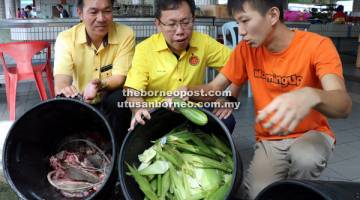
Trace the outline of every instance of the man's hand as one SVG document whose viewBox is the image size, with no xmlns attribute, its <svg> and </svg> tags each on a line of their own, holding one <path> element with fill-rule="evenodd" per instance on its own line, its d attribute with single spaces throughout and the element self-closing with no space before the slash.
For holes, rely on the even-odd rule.
<svg viewBox="0 0 360 200">
<path fill-rule="evenodd" d="M 259 111 L 258 116 L 256 120 L 258 122 L 263 122 L 263 127 L 270 130 L 270 134 L 275 135 L 286 135 L 295 130 L 297 126 L 305 116 L 309 114 L 310 110 L 315 106 L 321 102 L 320 97 L 314 92 L 312 88 L 303 88 L 298 90 L 283 94 L 275 98 L 270 104 L 266 106 L 263 110 Z M 269 120 L 264 122 L 263 121 L 268 118 Z"/>
<path fill-rule="evenodd" d="M 129 127 L 128 131 L 132 131 L 135 127 L 135 124 L 138 123 L 142 125 L 145 125 L 145 119 L 144 121 L 143 117 L 148 120 L 152 119 L 151 118 L 149 111 L 146 109 L 140 109 L 136 111 L 134 116 L 132 120 L 131 119 L 130 129 Z"/>
<path fill-rule="evenodd" d="M 221 120 L 222 119 L 227 119 L 232 113 L 234 109 L 232 108 L 223 108 L 219 107 L 221 108 L 214 108 L 213 113 L 214 114 Z M 223 105 L 226 100 L 223 98 L 219 98 L 215 101 L 218 102 L 219 102 Z"/>
<path fill-rule="evenodd" d="M 101 80 L 97 79 L 90 81 L 84 90 L 83 96 L 85 101 L 85 102 L 89 103 L 90 102 L 95 98 L 98 92 L 101 88 Z"/>
<path fill-rule="evenodd" d="M 64 94 L 64 96 L 70 98 L 68 97 L 73 98 L 78 95 L 79 95 L 79 92 L 75 86 L 71 85 L 69 86 L 67 86 L 60 90 L 61 91 L 57 93 L 57 95 Z"/>
</svg>

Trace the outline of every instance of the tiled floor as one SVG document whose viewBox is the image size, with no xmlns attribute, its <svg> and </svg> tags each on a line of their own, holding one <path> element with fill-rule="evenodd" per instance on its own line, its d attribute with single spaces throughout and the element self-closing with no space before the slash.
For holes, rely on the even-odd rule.
<svg viewBox="0 0 360 200">
<path fill-rule="evenodd" d="M 345 119 L 330 120 L 331 127 L 332 127 L 336 134 L 337 142 L 333 155 L 330 160 L 328 166 L 321 176 L 321 180 L 331 180 L 360 181 L 360 69 L 356 69 L 354 65 L 355 61 L 354 57 L 343 57 L 344 66 L 344 71 L 347 87 L 353 101 L 353 108 L 352 113 L 349 118 Z M 253 110 L 253 103 L 251 98 L 246 98 L 246 91 L 244 91 L 241 99 L 242 103 L 242 107 L 234 113 L 237 121 L 236 127 L 233 136 L 237 147 L 240 152 L 246 170 L 253 153 L 252 147 L 254 143 L 253 128 L 254 115 Z M 17 96 L 17 118 L 27 110 L 39 102 L 39 97 L 33 82 L 27 82 L 19 85 Z M 8 117 L 7 107 L 4 86 L 0 86 L 0 121 L 6 121 Z M 5 128 L 0 124 L 0 134 L 6 134 L 4 133 Z"/>
</svg>

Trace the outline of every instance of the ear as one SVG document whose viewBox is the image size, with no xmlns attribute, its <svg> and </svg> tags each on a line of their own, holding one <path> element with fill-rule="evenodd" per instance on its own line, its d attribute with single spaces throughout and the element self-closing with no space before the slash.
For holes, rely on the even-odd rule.
<svg viewBox="0 0 360 200">
<path fill-rule="evenodd" d="M 82 10 L 83 9 L 77 8 L 77 13 L 81 21 L 83 21 L 83 14 Z"/>
<path fill-rule="evenodd" d="M 155 21 L 155 25 L 157 29 L 158 32 L 161 32 L 161 25 L 159 19 L 156 18 Z"/>
<path fill-rule="evenodd" d="M 273 27 L 280 19 L 280 12 L 279 8 L 275 7 L 271 7 L 273 8 L 270 8 L 267 14 L 270 22 Z"/>
</svg>

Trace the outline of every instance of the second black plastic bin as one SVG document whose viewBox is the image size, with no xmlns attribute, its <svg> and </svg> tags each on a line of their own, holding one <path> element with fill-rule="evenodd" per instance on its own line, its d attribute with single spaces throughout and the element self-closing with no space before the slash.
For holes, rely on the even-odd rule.
<svg viewBox="0 0 360 200">
<path fill-rule="evenodd" d="M 127 169 L 125 162 L 139 166 L 138 155 L 140 154 L 146 149 L 153 145 L 152 141 L 162 137 L 176 127 L 187 121 L 185 117 L 178 113 L 164 109 L 160 109 L 151 113 L 151 120 L 147 121 L 145 125 L 137 125 L 133 131 L 128 134 L 123 143 L 120 151 L 118 167 L 121 187 L 124 195 L 127 200 L 143 200 L 144 196 L 139 187 L 133 178 L 133 177 L 126 175 Z M 235 199 L 235 195 L 241 184 L 243 171 L 242 166 L 242 162 L 239 154 L 236 150 L 233 140 L 228 130 L 222 122 L 209 111 L 204 110 L 204 111 L 208 117 L 208 124 L 204 126 L 196 126 L 206 133 L 213 133 L 224 140 L 232 151 L 234 164 L 232 187 L 227 199 Z"/>
</svg>

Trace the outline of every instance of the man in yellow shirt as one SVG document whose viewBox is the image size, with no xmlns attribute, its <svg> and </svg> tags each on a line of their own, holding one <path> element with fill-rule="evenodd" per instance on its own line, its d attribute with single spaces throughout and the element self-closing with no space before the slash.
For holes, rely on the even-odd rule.
<svg viewBox="0 0 360 200">
<path fill-rule="evenodd" d="M 155 15 L 156 19 L 155 23 L 160 33 L 154 35 L 137 45 L 133 61 L 125 85 L 128 91 L 127 100 L 132 103 L 157 102 L 164 101 L 165 97 L 155 92 L 163 92 L 174 91 L 183 86 L 193 86 L 203 84 L 206 72 L 206 67 L 210 66 L 216 69 L 220 69 L 226 62 L 230 54 L 230 49 L 221 44 L 209 36 L 198 32 L 193 32 L 195 5 L 194 0 L 156 0 Z M 131 125 L 130 130 L 134 128 L 135 122 L 142 124 L 146 123 L 142 118 L 150 119 L 149 108 L 140 108 L 136 106 L 132 108 L 134 116 Z M 233 116 L 224 121 L 231 133 L 235 124 Z M 132 95 L 141 91 L 153 92 L 155 96 L 149 96 L 145 97 Z"/>
<path fill-rule="evenodd" d="M 131 111 L 127 108 L 117 108 L 117 102 L 125 100 L 121 89 L 125 81 L 128 70 L 130 67 L 133 56 L 135 43 L 135 37 L 132 29 L 124 25 L 117 24 L 112 21 L 112 6 L 113 0 L 80 0 L 77 4 L 77 10 L 82 23 L 76 25 L 70 29 L 60 33 L 56 41 L 55 48 L 54 74 L 55 80 L 55 90 L 57 94 L 61 93 L 68 97 L 73 97 L 79 94 L 83 95 L 84 100 L 100 110 L 107 118 L 114 131 L 116 137 L 120 139 L 126 134 L 131 117 Z"/>
</svg>

